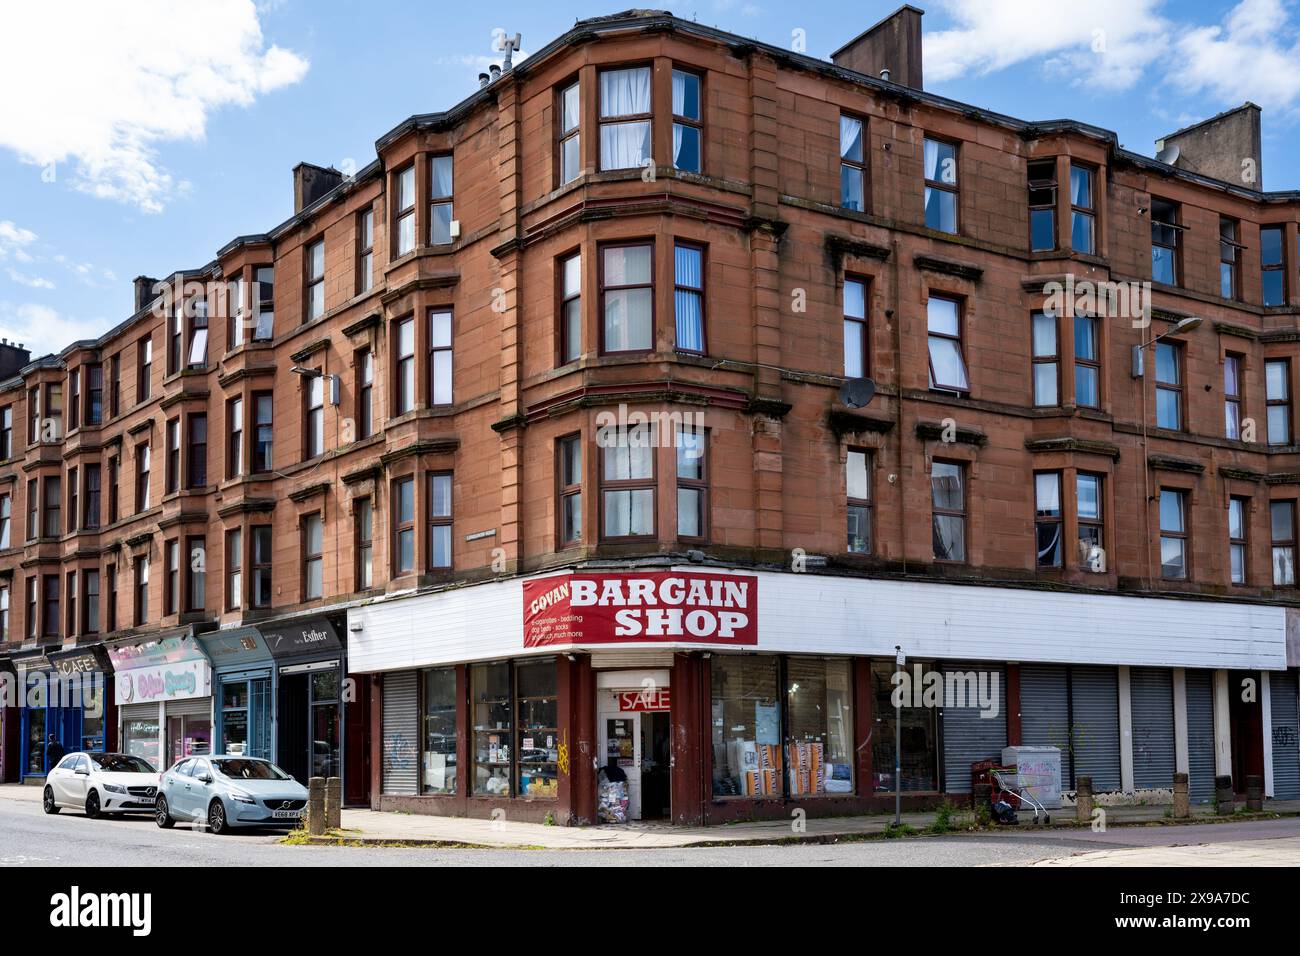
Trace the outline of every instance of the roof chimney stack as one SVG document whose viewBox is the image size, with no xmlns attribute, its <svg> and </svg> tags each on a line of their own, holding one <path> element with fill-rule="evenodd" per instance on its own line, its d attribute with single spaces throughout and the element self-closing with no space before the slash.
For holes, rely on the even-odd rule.
<svg viewBox="0 0 1300 956">
<path fill-rule="evenodd" d="M 24 348 L 21 343 L 13 343 L 3 340 L 0 344 L 0 381 L 7 380 L 15 375 L 24 367 L 30 363 L 30 351 Z"/>
<path fill-rule="evenodd" d="M 156 296 L 154 288 L 158 283 L 157 279 L 146 276 L 138 276 L 133 280 L 134 294 L 134 311 L 138 312 L 145 308 Z"/>
<path fill-rule="evenodd" d="M 343 180 L 343 173 L 332 167 L 322 167 L 303 162 L 293 168 L 294 190 L 294 213 L 298 213 L 341 184 Z"/>
<path fill-rule="evenodd" d="M 486 88 L 489 84 L 491 79 L 488 73 L 482 72 L 478 74 L 479 86 L 480 89 Z"/>
<path fill-rule="evenodd" d="M 1171 165 L 1252 190 L 1263 191 L 1261 159 L 1262 149 L 1261 108 L 1248 101 L 1241 106 L 1184 128 L 1156 141 L 1157 159 Z"/>
<path fill-rule="evenodd" d="M 924 11 L 909 4 L 901 7 L 831 55 L 832 62 L 840 67 L 869 75 L 879 75 L 882 80 L 897 83 L 918 90 L 922 89 L 922 19 Z"/>
</svg>

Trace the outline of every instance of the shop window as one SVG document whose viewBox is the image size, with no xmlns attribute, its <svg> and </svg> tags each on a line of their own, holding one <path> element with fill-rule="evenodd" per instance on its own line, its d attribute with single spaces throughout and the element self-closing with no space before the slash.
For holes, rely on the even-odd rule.
<svg viewBox="0 0 1300 956">
<path fill-rule="evenodd" d="M 521 662 L 515 666 L 517 711 L 517 758 L 518 762 L 517 795 L 524 797 L 554 799 L 558 794 L 558 708 L 557 669 L 553 659 Z"/>
<path fill-rule="evenodd" d="M 694 173 L 702 172 L 703 119 L 702 114 L 701 79 L 699 75 L 681 70 L 673 70 L 671 79 L 673 123 L 673 164 L 676 169 Z"/>
<path fill-rule="evenodd" d="M 652 163 L 651 71 L 649 67 L 601 71 L 599 76 L 600 94 L 600 137 L 602 170 L 637 169 Z"/>
<path fill-rule="evenodd" d="M 732 656 L 715 654 L 710 661 L 713 765 L 712 793 L 716 797 L 741 796 L 745 797 L 772 796 L 781 794 L 782 753 L 778 658 L 769 656 Z"/>
<path fill-rule="evenodd" d="M 872 676 L 875 723 L 873 730 L 873 789 L 877 792 L 894 792 L 897 786 L 895 778 L 895 750 L 897 738 L 901 727 L 901 761 L 899 769 L 899 780 L 902 792 L 932 792 L 938 790 L 938 716 L 940 707 L 912 706 L 913 701 L 905 695 L 904 706 L 896 709 L 893 700 L 895 663 L 887 661 L 873 661 Z M 923 671 L 930 668 L 922 664 Z"/>
<path fill-rule="evenodd" d="M 220 701 L 222 746 L 220 753 L 266 759 L 270 758 L 272 724 L 270 682 L 268 677 L 223 682 Z"/>
<path fill-rule="evenodd" d="M 1033 401 L 1039 407 L 1059 405 L 1060 362 L 1058 324 L 1057 316 L 1049 312 L 1034 312 L 1031 318 L 1033 381 Z"/>
<path fill-rule="evenodd" d="M 510 780 L 512 733 L 512 712 L 510 686 L 510 667 L 508 662 L 471 664 L 471 695 L 473 712 L 472 716 L 474 732 L 474 794 L 506 797 L 510 792 Z"/>
<path fill-rule="evenodd" d="M 423 705 L 423 751 L 421 781 L 421 794 L 455 794 L 457 784 L 457 720 L 456 669 L 451 667 L 426 670 L 423 675 L 424 684 Z"/>
<path fill-rule="evenodd" d="M 310 696 L 311 737 L 312 743 L 311 776 L 327 777 L 340 775 L 340 674 L 337 666 L 326 670 L 311 673 Z"/>
<path fill-rule="evenodd" d="M 854 792 L 851 662 L 846 659 L 789 657 L 785 662 L 787 718 L 788 727 L 786 739 L 787 795 L 793 798 L 850 793 Z"/>
<path fill-rule="evenodd" d="M 709 474 L 707 432 L 697 429 L 678 429 L 675 448 L 677 479 L 677 534 L 679 539 L 703 540 L 708 537 L 709 519 Z"/>
</svg>

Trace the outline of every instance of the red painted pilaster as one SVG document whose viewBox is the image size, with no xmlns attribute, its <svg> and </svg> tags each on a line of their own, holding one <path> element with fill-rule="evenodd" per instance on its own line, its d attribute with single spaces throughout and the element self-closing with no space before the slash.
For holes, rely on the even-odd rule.
<svg viewBox="0 0 1300 956">
<path fill-rule="evenodd" d="M 675 823 L 686 825 L 703 824 L 711 780 L 711 755 L 709 719 L 708 662 L 697 654 L 676 654 L 671 681 L 672 695 L 671 725 L 672 741 L 671 801 L 672 817 Z"/>
<path fill-rule="evenodd" d="M 370 769 L 370 805 L 372 809 L 379 809 L 380 796 L 382 787 L 383 747 L 382 705 L 383 699 L 383 675 L 377 674 L 372 678 L 370 704 L 372 729 L 369 742 L 371 752 Z"/>
</svg>

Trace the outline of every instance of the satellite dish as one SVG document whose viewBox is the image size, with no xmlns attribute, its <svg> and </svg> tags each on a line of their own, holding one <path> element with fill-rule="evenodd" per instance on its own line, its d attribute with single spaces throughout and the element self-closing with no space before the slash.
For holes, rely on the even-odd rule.
<svg viewBox="0 0 1300 956">
<path fill-rule="evenodd" d="M 1172 144 L 1159 150 L 1156 156 L 1157 161 L 1171 166 L 1175 165 L 1180 155 L 1180 147 L 1176 144 Z"/>
<path fill-rule="evenodd" d="M 839 396 L 842 403 L 851 408 L 862 408 L 868 405 L 874 397 L 876 390 L 876 383 L 870 378 L 863 377 L 848 380 L 840 388 Z"/>
</svg>

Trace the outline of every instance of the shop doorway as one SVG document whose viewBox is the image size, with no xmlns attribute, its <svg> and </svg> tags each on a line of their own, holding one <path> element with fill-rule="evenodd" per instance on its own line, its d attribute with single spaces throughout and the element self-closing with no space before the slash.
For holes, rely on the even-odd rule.
<svg viewBox="0 0 1300 956">
<path fill-rule="evenodd" d="M 324 664 L 302 665 L 281 668 L 279 674 L 277 764 L 306 787 L 311 776 L 329 777 L 342 775 L 342 731 L 340 669 L 336 662 Z"/>
<path fill-rule="evenodd" d="M 1262 707 L 1260 700 L 1260 674 L 1256 671 L 1231 671 L 1229 675 L 1229 708 L 1233 786 L 1237 795 L 1243 797 L 1247 793 L 1247 776 L 1259 776 L 1262 780 L 1264 773 L 1264 761 Z M 1253 694 L 1247 694 L 1248 687 L 1253 687 Z"/>
<path fill-rule="evenodd" d="M 671 817 L 670 802 L 671 744 L 670 729 L 670 713 L 660 711 L 640 714 L 641 755 L 641 796 L 640 819 L 653 820 L 667 819 Z"/>
</svg>

